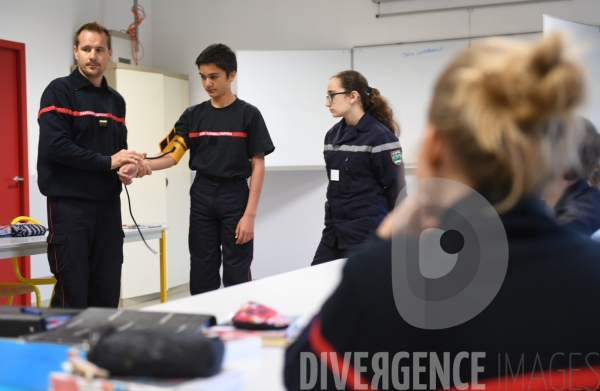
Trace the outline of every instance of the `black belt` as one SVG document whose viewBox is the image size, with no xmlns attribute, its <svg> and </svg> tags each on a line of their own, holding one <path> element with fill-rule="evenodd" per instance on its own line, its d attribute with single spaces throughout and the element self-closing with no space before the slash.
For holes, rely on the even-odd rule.
<svg viewBox="0 0 600 391">
<path fill-rule="evenodd" d="M 221 183 L 236 183 L 240 181 L 245 181 L 245 179 L 240 178 L 236 177 L 232 178 L 224 178 L 206 174 L 197 174 L 198 177 L 205 178 L 211 181 Z"/>
</svg>

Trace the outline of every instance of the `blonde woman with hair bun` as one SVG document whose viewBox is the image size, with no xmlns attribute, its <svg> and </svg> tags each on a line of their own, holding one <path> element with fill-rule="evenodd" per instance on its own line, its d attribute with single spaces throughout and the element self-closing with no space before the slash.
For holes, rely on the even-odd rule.
<svg viewBox="0 0 600 391">
<path fill-rule="evenodd" d="M 558 34 L 531 44 L 497 39 L 484 41 L 459 54 L 437 79 L 428 113 L 428 123 L 419 153 L 416 186 L 377 229 L 378 237 L 367 249 L 348 258 L 340 284 L 286 354 L 285 381 L 288 390 L 311 389 L 335 389 L 344 369 L 346 389 L 377 389 L 503 389 L 569 389 L 597 389 L 600 385 L 600 358 L 597 333 L 600 328 L 600 312 L 594 307 L 600 300 L 600 245 L 559 225 L 547 211 L 540 196 L 545 186 L 560 175 L 573 144 L 573 116 L 585 96 L 585 80 L 581 67 L 566 56 L 562 38 Z M 554 373 L 549 384 L 550 367 Z"/>
</svg>

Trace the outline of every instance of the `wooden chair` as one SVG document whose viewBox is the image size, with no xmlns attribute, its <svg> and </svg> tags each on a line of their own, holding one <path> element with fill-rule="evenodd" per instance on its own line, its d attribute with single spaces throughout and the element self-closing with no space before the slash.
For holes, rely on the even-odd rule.
<svg viewBox="0 0 600 391">
<path fill-rule="evenodd" d="M 0 298 L 9 297 L 6 305 L 11 306 L 14 296 L 22 294 L 26 294 L 28 293 L 35 292 L 35 288 L 33 285 L 20 283 L 0 283 Z"/>
<path fill-rule="evenodd" d="M 53 285 L 57 282 L 54 277 L 27 279 L 23 277 L 20 271 L 18 262 L 16 257 L 12 258 L 14 272 L 19 282 L 14 284 L 6 283 L 0 283 L 0 288 L 5 287 L 16 289 L 16 286 L 20 286 L 22 290 L 33 289 L 23 293 L 35 292 L 36 298 L 36 303 L 37 307 L 42 307 L 41 299 L 41 295 L 37 286 L 38 285 Z M 15 224 L 21 222 L 31 222 L 36 224 L 40 224 L 39 221 L 27 216 L 19 216 L 12 220 L 11 224 Z M 8 300 L 12 305 L 12 297 Z"/>
</svg>

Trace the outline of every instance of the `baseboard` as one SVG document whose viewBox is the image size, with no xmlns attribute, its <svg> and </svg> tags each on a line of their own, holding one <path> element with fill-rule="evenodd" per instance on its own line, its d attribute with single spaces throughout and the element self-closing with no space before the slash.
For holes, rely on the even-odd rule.
<svg viewBox="0 0 600 391">
<path fill-rule="evenodd" d="M 189 283 L 188 283 L 169 288 L 168 291 L 169 294 L 174 294 L 182 292 L 189 292 Z"/>
<path fill-rule="evenodd" d="M 160 294 L 159 292 L 157 293 L 153 293 L 145 295 L 135 297 L 124 299 L 120 299 L 119 303 L 119 307 L 125 307 L 141 303 L 148 301 L 155 300 L 160 298 Z"/>
</svg>

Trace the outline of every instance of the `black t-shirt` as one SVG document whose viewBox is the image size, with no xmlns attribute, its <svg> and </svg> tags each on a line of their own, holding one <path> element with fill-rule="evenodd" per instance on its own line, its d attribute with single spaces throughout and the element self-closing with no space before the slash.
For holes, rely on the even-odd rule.
<svg viewBox="0 0 600 391">
<path fill-rule="evenodd" d="M 176 132 L 185 139 L 190 151 L 190 169 L 202 174 L 223 178 L 248 178 L 251 174 L 251 158 L 261 153 L 268 155 L 275 149 L 265 123 L 259 110 L 255 107 L 237 98 L 233 103 L 223 108 L 216 108 L 212 106 L 210 100 L 188 108 L 182 115 L 175 125 Z"/>
</svg>

